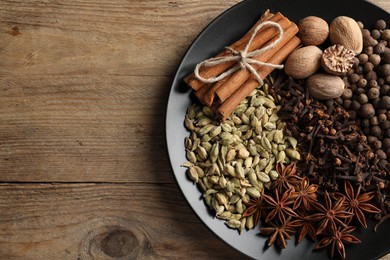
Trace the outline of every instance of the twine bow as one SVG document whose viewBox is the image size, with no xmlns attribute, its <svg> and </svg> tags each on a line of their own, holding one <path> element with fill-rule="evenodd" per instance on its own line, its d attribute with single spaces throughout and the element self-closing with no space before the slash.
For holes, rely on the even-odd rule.
<svg viewBox="0 0 390 260">
<path fill-rule="evenodd" d="M 255 64 L 261 66 L 266 66 L 281 69 L 283 68 L 283 65 L 279 65 L 265 62 L 261 62 L 251 58 L 272 48 L 280 42 L 282 38 L 284 31 L 278 23 L 270 21 L 265 21 L 267 22 L 260 23 L 253 31 L 250 39 L 245 47 L 243 51 L 237 51 L 229 47 L 224 48 L 232 52 L 231 56 L 216 57 L 208 59 L 199 63 L 195 68 L 194 73 L 196 78 L 201 81 L 205 83 L 212 83 L 217 82 L 230 75 L 240 69 L 248 69 L 255 77 L 261 86 L 264 83 L 257 71 L 252 64 Z M 279 34 L 277 39 L 270 44 L 263 48 L 258 49 L 251 52 L 247 52 L 258 31 L 262 28 L 268 25 L 277 29 Z M 205 78 L 200 75 L 200 69 L 202 66 L 209 67 L 232 61 L 238 64 L 217 76 Z"/>
</svg>

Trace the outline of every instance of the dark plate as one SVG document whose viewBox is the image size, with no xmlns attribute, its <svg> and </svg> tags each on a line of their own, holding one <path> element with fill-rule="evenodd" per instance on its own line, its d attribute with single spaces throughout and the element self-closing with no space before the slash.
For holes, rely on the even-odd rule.
<svg viewBox="0 0 390 260">
<path fill-rule="evenodd" d="M 174 175 L 185 197 L 194 211 L 210 230 L 229 245 L 248 256 L 259 259 L 328 259 L 328 255 L 324 250 L 313 251 L 314 243 L 305 240 L 296 247 L 294 239 L 288 241 L 287 249 L 280 251 L 274 247 L 264 248 L 266 238 L 259 235 L 257 229 L 239 235 L 237 231 L 228 229 L 222 220 L 215 219 L 208 211 L 201 198 L 201 193 L 191 181 L 186 177 L 185 168 L 179 166 L 186 161 L 184 143 L 184 138 L 190 134 L 184 127 L 183 121 L 187 107 L 193 102 L 190 97 L 190 93 L 182 80 L 187 75 L 191 73 L 197 63 L 219 53 L 223 47 L 227 46 L 242 36 L 259 18 L 266 9 L 276 12 L 280 11 L 283 15 L 296 22 L 306 16 L 313 15 L 321 17 L 329 22 L 336 16 L 345 15 L 361 21 L 369 28 L 378 19 L 384 19 L 390 26 L 390 15 L 383 10 L 365 1 L 353 0 L 247 0 L 234 6 L 219 16 L 202 31 L 189 48 L 182 61 L 174 78 L 167 106 L 166 123 L 166 138 L 169 156 Z M 374 222 L 370 222 L 367 230 L 359 230 L 356 234 L 363 243 L 355 246 L 347 246 L 347 259 L 374 259 L 384 255 L 390 251 L 390 220 L 380 226 L 378 233 L 373 231 Z"/>
</svg>

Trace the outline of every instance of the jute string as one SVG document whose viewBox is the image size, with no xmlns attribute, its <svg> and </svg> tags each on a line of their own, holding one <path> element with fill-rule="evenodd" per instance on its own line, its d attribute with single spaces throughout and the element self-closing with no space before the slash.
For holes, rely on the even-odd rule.
<svg viewBox="0 0 390 260">
<path fill-rule="evenodd" d="M 263 81 L 257 71 L 251 64 L 255 64 L 261 66 L 266 66 L 279 69 L 283 69 L 283 65 L 279 65 L 265 62 L 261 62 L 256 60 L 252 58 L 272 48 L 278 44 L 281 40 L 284 32 L 282 28 L 278 23 L 270 21 L 265 21 L 267 22 L 260 23 L 253 31 L 250 39 L 245 47 L 243 51 L 237 51 L 229 47 L 224 48 L 228 50 L 233 54 L 230 56 L 216 57 L 208 59 L 199 63 L 195 68 L 194 73 L 196 78 L 201 81 L 205 83 L 214 83 L 219 81 L 235 72 L 240 69 L 247 69 L 253 74 L 261 86 Z M 262 48 L 249 52 L 247 52 L 253 40 L 257 34 L 260 29 L 265 26 L 269 26 L 274 27 L 278 30 L 278 38 L 270 44 Z M 208 78 L 205 78 L 200 75 L 200 71 L 201 67 L 210 67 L 218 65 L 227 62 L 236 62 L 237 64 L 228 70 L 220 74 L 220 75 Z"/>
</svg>

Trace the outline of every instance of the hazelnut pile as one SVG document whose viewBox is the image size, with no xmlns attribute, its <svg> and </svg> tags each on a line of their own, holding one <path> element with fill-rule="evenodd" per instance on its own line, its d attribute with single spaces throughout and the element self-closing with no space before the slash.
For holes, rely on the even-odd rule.
<svg viewBox="0 0 390 260">
<path fill-rule="evenodd" d="M 362 23 L 358 22 L 362 32 L 363 42 L 363 51 L 354 58 L 354 63 L 352 68 L 343 79 L 345 83 L 345 89 L 341 97 L 337 99 L 356 121 L 360 125 L 363 132 L 367 137 L 367 141 L 374 150 L 379 161 L 378 165 L 383 168 L 388 166 L 388 159 L 390 159 L 390 47 L 390 29 L 386 29 L 387 26 L 385 20 L 378 20 L 375 24 L 372 30 L 365 29 Z"/>
</svg>

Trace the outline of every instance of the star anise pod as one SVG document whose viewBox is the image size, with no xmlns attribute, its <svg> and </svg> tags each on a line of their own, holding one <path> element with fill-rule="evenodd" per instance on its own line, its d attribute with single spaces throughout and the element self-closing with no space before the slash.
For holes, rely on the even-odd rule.
<svg viewBox="0 0 390 260">
<path fill-rule="evenodd" d="M 294 227 L 297 231 L 298 235 L 297 239 L 297 243 L 299 243 L 307 236 L 313 240 L 313 241 L 316 240 L 316 230 L 314 226 L 314 222 L 311 216 L 304 210 L 299 210 L 297 211 L 298 215 L 297 219 L 293 220 L 290 222 L 290 226 Z"/>
<path fill-rule="evenodd" d="M 298 209 L 301 205 L 302 205 L 304 209 L 309 210 L 311 207 L 310 203 L 317 200 L 317 197 L 316 192 L 318 188 L 318 184 L 310 184 L 309 179 L 305 176 L 297 186 L 296 185 L 295 192 L 294 191 L 292 195 L 294 197 L 295 201 L 293 207 L 294 210 Z"/>
<path fill-rule="evenodd" d="M 297 169 L 296 164 L 292 163 L 286 166 L 282 163 L 278 163 L 275 168 L 278 174 L 278 179 L 274 180 L 271 186 L 271 189 L 275 189 L 280 193 L 294 187 L 301 181 L 301 177 L 300 177 L 296 175 Z"/>
<path fill-rule="evenodd" d="M 265 194 L 263 194 L 263 198 L 266 203 L 265 207 L 263 208 L 267 209 L 271 209 L 267 216 L 265 220 L 265 222 L 269 222 L 277 216 L 278 220 L 285 224 L 286 220 L 286 216 L 292 216 L 297 217 L 298 215 L 288 206 L 290 205 L 295 201 L 291 200 L 291 195 L 294 189 L 290 189 L 283 193 L 283 194 L 281 198 L 279 197 L 279 193 L 276 189 L 274 192 L 274 198 Z"/>
<path fill-rule="evenodd" d="M 353 187 L 349 181 L 345 181 L 344 184 L 345 195 L 345 199 L 343 205 L 346 211 L 353 213 L 358 222 L 365 228 L 367 228 L 366 218 L 365 217 L 364 212 L 371 213 L 379 213 L 382 211 L 376 207 L 368 202 L 375 196 L 374 192 L 366 192 L 361 194 L 361 186 L 360 184 L 356 192 L 356 194 Z M 339 198 L 344 195 L 339 193 L 335 193 L 335 198 Z"/>
<path fill-rule="evenodd" d="M 339 227 L 335 230 L 331 229 L 324 232 L 324 237 L 319 241 L 315 247 L 315 249 L 318 249 L 330 246 L 330 256 L 333 258 L 335 252 L 335 248 L 336 248 L 339 255 L 344 259 L 345 259 L 346 255 L 345 248 L 344 244 L 356 244 L 361 243 L 361 241 L 350 233 L 354 231 L 356 227 L 349 226 L 345 227 Z"/>
<path fill-rule="evenodd" d="M 279 247 L 283 249 L 286 248 L 287 242 L 286 244 L 286 239 L 290 239 L 290 235 L 295 233 L 295 229 L 289 224 L 291 223 L 287 221 L 283 223 L 281 223 L 278 225 L 274 223 L 269 223 L 270 226 L 260 228 L 260 233 L 264 235 L 269 236 L 267 240 L 267 246 L 271 246 L 272 245 L 276 242 L 276 243 Z"/>
<path fill-rule="evenodd" d="M 253 217 L 254 225 L 257 226 L 259 222 L 264 209 L 263 196 L 258 197 L 260 198 L 255 199 L 251 199 L 247 205 L 247 209 L 244 212 L 242 216 L 244 217 L 248 217 L 252 215 L 253 215 Z"/>
<path fill-rule="evenodd" d="M 325 190 L 325 207 L 317 202 L 313 202 L 313 206 L 320 212 L 312 215 L 311 218 L 315 221 L 319 221 L 320 224 L 317 230 L 316 234 L 320 234 L 322 231 L 330 225 L 331 230 L 337 230 L 336 223 L 346 228 L 345 220 L 353 216 L 352 212 L 344 211 L 343 204 L 345 200 L 345 196 L 340 198 L 333 204 L 328 192 Z"/>
</svg>

